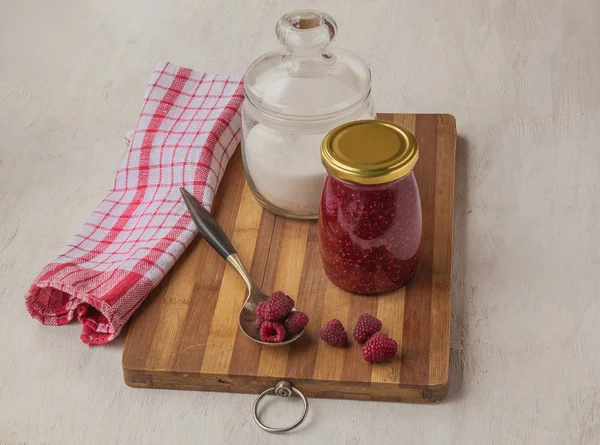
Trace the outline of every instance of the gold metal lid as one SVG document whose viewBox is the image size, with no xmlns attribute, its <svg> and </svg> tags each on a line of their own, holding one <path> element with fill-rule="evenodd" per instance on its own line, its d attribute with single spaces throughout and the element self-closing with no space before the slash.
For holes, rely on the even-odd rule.
<svg viewBox="0 0 600 445">
<path fill-rule="evenodd" d="M 418 159 L 419 151 L 416 139 L 412 133 L 402 127 L 385 121 L 371 120 L 362 120 L 347 123 L 336 127 L 327 134 L 321 144 L 321 159 L 326 170 L 336 178 L 364 184 L 377 184 L 389 182 L 400 178 L 411 172 Z"/>
</svg>

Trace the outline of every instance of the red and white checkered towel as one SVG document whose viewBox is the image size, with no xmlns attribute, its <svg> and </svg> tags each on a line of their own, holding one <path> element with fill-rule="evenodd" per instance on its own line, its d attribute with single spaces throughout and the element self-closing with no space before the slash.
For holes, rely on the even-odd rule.
<svg viewBox="0 0 600 445">
<path fill-rule="evenodd" d="M 117 173 L 113 187 L 75 237 L 38 276 L 26 295 L 26 304 L 30 315 L 47 325 L 66 325 L 76 314 L 83 325 L 82 341 L 90 345 L 102 344 L 113 340 L 142 301 L 161 280 L 190 243 L 197 232 L 181 198 L 179 187 L 184 185 L 209 209 L 229 160 L 238 144 L 241 125 L 240 107 L 243 100 L 242 78 L 210 75 L 167 64 L 160 64 L 153 74 L 146 90 L 141 115 L 129 145 L 129 149 Z"/>
</svg>

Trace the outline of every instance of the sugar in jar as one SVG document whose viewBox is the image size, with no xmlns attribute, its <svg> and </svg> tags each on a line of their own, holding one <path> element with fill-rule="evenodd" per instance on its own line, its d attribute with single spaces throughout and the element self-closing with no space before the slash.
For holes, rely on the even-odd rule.
<svg viewBox="0 0 600 445">
<path fill-rule="evenodd" d="M 422 228 L 422 218 L 419 192 L 413 169 L 418 159 L 419 149 L 415 138 L 407 129 L 384 121 L 365 120 L 348 123 L 337 127 L 328 133 L 321 144 L 321 159 L 327 173 L 321 201 L 318 225 L 320 250 L 324 269 L 330 280 L 342 289 L 359 294 L 373 294 L 389 292 L 403 286 L 414 276 L 418 262 Z"/>
</svg>

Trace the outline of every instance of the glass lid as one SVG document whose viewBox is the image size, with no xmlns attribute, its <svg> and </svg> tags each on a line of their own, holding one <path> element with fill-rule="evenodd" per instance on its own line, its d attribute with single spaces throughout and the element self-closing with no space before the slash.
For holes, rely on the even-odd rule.
<svg viewBox="0 0 600 445">
<path fill-rule="evenodd" d="M 246 99 L 263 112 L 276 115 L 303 117 L 313 117 L 331 114 L 351 107 L 362 102 L 369 96 L 371 79 L 369 69 L 365 62 L 356 55 L 348 51 L 331 48 L 329 45 L 336 36 L 337 26 L 332 17 L 327 14 L 310 10 L 301 10 L 286 14 L 278 21 L 275 30 L 278 39 L 284 46 L 280 52 L 269 52 L 253 62 L 245 74 L 244 85 Z"/>
</svg>

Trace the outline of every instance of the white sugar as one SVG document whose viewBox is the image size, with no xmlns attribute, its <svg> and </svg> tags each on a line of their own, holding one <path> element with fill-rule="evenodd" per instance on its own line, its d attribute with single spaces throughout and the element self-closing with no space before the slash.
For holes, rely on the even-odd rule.
<svg viewBox="0 0 600 445">
<path fill-rule="evenodd" d="M 321 162 L 320 155 L 320 144 L 327 133 L 283 132 L 258 123 L 247 134 L 244 143 L 244 156 L 247 170 L 258 192 L 268 201 L 275 206 L 292 214 L 308 216 L 318 214 L 319 205 L 326 172 Z M 365 112 L 355 119 L 369 119 L 373 117 L 369 112 Z"/>
</svg>

